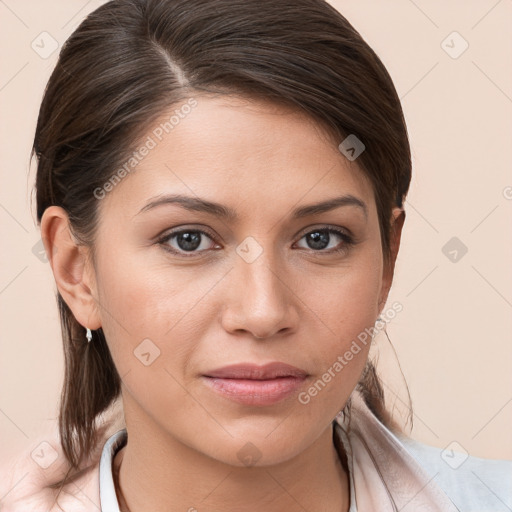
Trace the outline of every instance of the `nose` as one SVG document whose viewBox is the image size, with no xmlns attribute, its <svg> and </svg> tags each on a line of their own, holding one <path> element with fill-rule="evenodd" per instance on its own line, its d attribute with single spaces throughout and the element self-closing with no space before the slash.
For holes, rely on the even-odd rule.
<svg viewBox="0 0 512 512">
<path fill-rule="evenodd" d="M 233 334 L 247 332 L 257 339 L 264 339 L 279 335 L 289 334 L 296 331 L 299 317 L 298 310 L 299 299 L 296 292 L 288 281 L 292 281 L 288 273 L 284 272 L 282 266 L 277 268 L 273 259 L 266 256 L 266 250 L 255 261 L 248 263 L 241 258 L 235 258 L 235 267 L 229 273 L 228 291 L 222 314 L 222 325 L 225 330 Z"/>
</svg>

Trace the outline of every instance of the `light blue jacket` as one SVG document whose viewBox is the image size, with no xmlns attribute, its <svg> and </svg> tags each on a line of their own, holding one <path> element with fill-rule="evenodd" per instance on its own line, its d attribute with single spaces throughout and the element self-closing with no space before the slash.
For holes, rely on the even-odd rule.
<svg viewBox="0 0 512 512">
<path fill-rule="evenodd" d="M 400 440 L 422 467 L 443 491 L 447 494 L 459 510 L 465 512 L 512 512 L 512 461 L 486 459 L 469 456 L 461 451 L 440 449 L 406 438 Z"/>
</svg>

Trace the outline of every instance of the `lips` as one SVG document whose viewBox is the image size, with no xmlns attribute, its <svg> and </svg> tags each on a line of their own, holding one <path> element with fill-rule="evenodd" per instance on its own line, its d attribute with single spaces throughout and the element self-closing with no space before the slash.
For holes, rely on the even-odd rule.
<svg viewBox="0 0 512 512">
<path fill-rule="evenodd" d="M 280 362 L 274 362 L 261 366 L 249 363 L 245 364 L 237 364 L 210 371 L 205 374 L 206 377 L 220 378 L 225 379 L 239 379 L 262 380 L 267 380 L 285 377 L 292 377 L 303 378 L 309 375 L 305 371 L 296 367 Z"/>
<path fill-rule="evenodd" d="M 307 372 L 294 366 L 279 362 L 274 362 L 263 366 L 247 363 L 228 366 L 210 371 L 203 375 L 203 379 L 209 388 L 225 398 L 245 405 L 256 406 L 267 406 L 280 402 L 295 393 L 304 382 L 308 376 Z"/>
</svg>

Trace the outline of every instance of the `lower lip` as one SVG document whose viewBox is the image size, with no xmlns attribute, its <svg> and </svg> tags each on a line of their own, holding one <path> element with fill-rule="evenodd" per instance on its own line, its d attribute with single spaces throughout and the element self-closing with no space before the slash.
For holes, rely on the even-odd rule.
<svg viewBox="0 0 512 512">
<path fill-rule="evenodd" d="M 303 384 L 305 377 L 294 377 L 290 376 L 266 380 L 232 379 L 224 378 L 204 377 L 205 381 L 213 390 L 226 397 L 234 401 L 247 405 L 260 406 L 276 404 L 294 394 L 299 387 Z"/>
</svg>

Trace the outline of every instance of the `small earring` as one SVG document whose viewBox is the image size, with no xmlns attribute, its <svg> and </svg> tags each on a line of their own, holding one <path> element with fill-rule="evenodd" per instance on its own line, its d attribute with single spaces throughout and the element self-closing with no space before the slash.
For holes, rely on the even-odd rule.
<svg viewBox="0 0 512 512">
<path fill-rule="evenodd" d="M 90 343 L 92 339 L 92 333 L 89 327 L 88 329 L 87 327 L 86 332 L 86 337 L 88 342 Z"/>
</svg>

